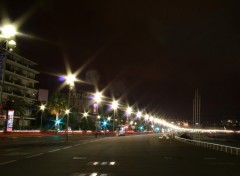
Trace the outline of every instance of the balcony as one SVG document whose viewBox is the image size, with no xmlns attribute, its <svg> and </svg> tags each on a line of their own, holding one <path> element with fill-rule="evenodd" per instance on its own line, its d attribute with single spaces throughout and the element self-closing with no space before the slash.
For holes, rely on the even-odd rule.
<svg viewBox="0 0 240 176">
<path fill-rule="evenodd" d="M 18 80 L 14 80 L 7 78 L 5 78 L 5 85 L 7 85 L 7 84 L 13 87 L 16 87 L 20 89 L 29 90 L 29 89 L 35 92 L 36 91 L 38 90 L 33 86 L 32 85 L 30 86 L 31 85 L 26 86 L 25 84 Z"/>
</svg>

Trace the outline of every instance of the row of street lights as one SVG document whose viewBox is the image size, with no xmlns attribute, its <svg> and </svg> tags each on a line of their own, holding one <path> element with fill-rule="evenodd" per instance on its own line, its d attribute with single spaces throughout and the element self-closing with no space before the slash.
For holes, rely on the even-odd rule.
<svg viewBox="0 0 240 176">
<path fill-rule="evenodd" d="M 6 45 L 6 47 L 2 49 L 4 49 L 8 51 L 12 51 L 15 46 L 16 48 L 16 43 L 13 39 L 17 33 L 16 27 L 15 27 L 12 25 L 6 25 L 1 27 L 0 28 L 1 33 L 0 36 L 0 41 L 4 41 Z M 74 86 L 74 82 L 76 81 L 76 77 L 74 74 L 70 74 L 65 77 L 65 83 L 69 86 L 68 99 L 67 104 L 67 108 L 68 108 L 65 113 L 67 114 L 66 127 L 66 138 L 68 141 L 68 129 L 69 123 L 70 103 L 70 95 L 72 90 Z M 114 130 L 116 112 L 119 107 L 119 105 L 118 101 L 114 100 L 113 100 L 111 104 L 111 108 L 114 112 L 113 117 L 113 132 Z M 102 100 L 102 96 L 103 97 L 101 92 L 97 92 L 94 97 L 95 102 L 98 104 L 100 104 Z M 131 107 L 127 107 L 126 111 L 127 119 L 126 121 L 128 125 L 129 123 L 129 118 L 133 111 Z M 0 99 L 0 103 L 2 103 L 2 97 L 4 81 L 4 75 L 2 75 L 1 86 L 2 84 Z M 44 113 L 45 107 L 46 109 L 45 105 L 42 105 L 40 108 L 42 112 L 41 117 L 41 130 L 42 128 L 42 120 Z M 139 117 L 139 119 L 142 115 L 141 111 L 137 112 L 137 117 Z M 148 119 L 153 120 L 153 117 L 148 117 L 147 113 L 145 116 L 145 119 Z M 5 61 L 3 64 L 4 69 L 5 68 L 4 66 Z M 87 114 L 84 115 L 87 116 Z M 4 61 L 6 60 L 5 58 Z"/>
</svg>

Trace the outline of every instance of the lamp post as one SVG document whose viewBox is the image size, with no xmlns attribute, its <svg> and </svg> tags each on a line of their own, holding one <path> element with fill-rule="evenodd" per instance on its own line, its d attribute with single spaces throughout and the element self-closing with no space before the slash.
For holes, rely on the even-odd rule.
<svg viewBox="0 0 240 176">
<path fill-rule="evenodd" d="M 65 112 L 65 113 L 67 116 L 66 129 L 66 141 L 68 141 L 68 128 L 69 120 L 69 116 L 70 110 L 68 108 Z"/>
<path fill-rule="evenodd" d="M 129 114 L 130 116 L 132 112 L 132 108 L 130 107 L 128 107 L 126 112 L 127 114 L 127 124 L 129 120 Z"/>
<path fill-rule="evenodd" d="M 98 115 L 95 123 L 95 128 L 96 126 L 95 133 L 95 138 L 97 138 L 98 133 L 97 132 L 97 128 L 99 125 L 100 117 L 101 119 L 100 115 Z"/>
<path fill-rule="evenodd" d="M 69 119 L 69 115 L 70 109 L 69 111 L 70 107 L 70 95 L 74 85 L 74 83 L 76 79 L 75 75 L 71 74 L 68 75 L 64 78 L 66 79 L 66 83 L 69 87 L 68 97 L 67 106 L 69 108 L 66 112 L 67 116 L 66 131 L 66 139 L 68 142 L 68 131 Z"/>
<path fill-rule="evenodd" d="M 115 117 L 115 113 L 118 107 L 118 101 L 115 101 L 115 99 L 112 103 L 111 107 L 114 111 L 113 120 L 113 131 L 114 133 L 114 129 Z"/>
<path fill-rule="evenodd" d="M 3 25 L 5 26 L 0 26 L 0 32 L 1 30 L 0 39 L 0 78 L 1 82 L 0 97 L 0 104 L 2 107 L 3 93 L 4 86 L 5 74 L 6 60 L 7 58 L 5 53 L 14 50 L 12 49 L 16 47 L 16 43 L 13 39 L 16 34 L 17 34 L 16 29 L 16 27 L 12 25 Z M 2 52 L 4 53 L 1 53 Z"/>
<path fill-rule="evenodd" d="M 45 108 L 46 108 L 46 105 L 42 104 L 40 107 L 41 112 L 42 110 L 41 119 L 40 130 L 42 130 L 42 120 Z"/>
<path fill-rule="evenodd" d="M 86 123 L 87 121 L 88 112 L 84 112 L 83 115 L 83 117 L 87 118 L 86 119 Z M 87 129 L 88 127 L 88 122 L 87 124 Z"/>
<path fill-rule="evenodd" d="M 94 102 L 98 103 L 97 104 L 97 109 L 96 114 L 99 114 L 99 106 L 102 100 L 102 93 L 100 92 L 96 92 L 94 95 Z M 100 120 L 100 116 L 98 115 L 95 122 L 95 127 L 96 127 L 95 132 L 95 136 L 97 139 L 97 128 L 98 124 L 97 119 L 98 117 Z"/>
</svg>

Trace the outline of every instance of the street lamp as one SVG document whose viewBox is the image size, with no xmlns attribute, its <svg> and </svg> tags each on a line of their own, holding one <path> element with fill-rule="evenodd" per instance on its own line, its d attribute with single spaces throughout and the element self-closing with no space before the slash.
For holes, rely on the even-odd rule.
<svg viewBox="0 0 240 176">
<path fill-rule="evenodd" d="M 129 116 L 129 114 L 130 116 L 132 112 L 132 108 L 130 107 L 128 107 L 126 111 L 127 115 L 127 124 L 128 122 L 129 118 L 128 120 Z"/>
<path fill-rule="evenodd" d="M 118 107 L 118 101 L 114 100 L 112 103 L 111 107 L 114 111 L 113 122 L 113 131 L 114 133 L 114 128 L 115 118 L 115 114 Z"/>
<path fill-rule="evenodd" d="M 3 37 L 8 38 L 14 37 L 16 35 L 17 31 L 15 26 L 13 25 L 7 24 L 9 25 L 4 25 L 4 26 L 0 28 L 1 32 Z"/>
<path fill-rule="evenodd" d="M 0 38 L 1 43 L 3 41 L 5 44 L 3 46 L 4 49 L 11 51 L 16 47 L 16 43 L 13 39 L 17 33 L 16 28 L 14 25 L 5 25 L 1 27 L 0 28 L 1 33 Z"/>
<path fill-rule="evenodd" d="M 99 111 L 99 104 L 101 103 L 102 99 L 102 93 L 100 92 L 96 92 L 94 95 L 94 99 L 93 97 L 94 100 L 97 104 L 97 109 L 94 113 L 98 114 L 98 113 Z M 97 139 L 97 129 L 98 123 L 96 118 L 95 124 L 95 128 L 96 126 L 95 131 L 95 136 Z M 98 115 L 99 117 L 100 119 L 100 116 Z"/>
<path fill-rule="evenodd" d="M 66 112 L 65 113 L 67 116 L 66 131 L 66 141 L 68 141 L 68 130 L 69 116 L 70 110 L 68 109 L 64 111 Z"/>
<path fill-rule="evenodd" d="M 42 120 L 45 108 L 47 107 L 45 106 L 47 105 L 43 104 L 40 106 L 40 110 L 42 111 L 41 117 L 41 121 L 40 130 L 42 130 Z"/>
<path fill-rule="evenodd" d="M 102 93 L 100 92 L 96 92 L 98 93 L 95 93 L 94 97 L 94 101 L 97 103 L 100 103 L 102 100 Z"/>
<path fill-rule="evenodd" d="M 137 112 L 137 117 L 140 118 L 141 118 L 142 114 L 142 112 L 140 111 Z"/>
<path fill-rule="evenodd" d="M 71 74 L 70 74 L 65 77 L 66 81 L 66 83 L 69 87 L 68 98 L 67 107 L 70 108 L 70 95 L 74 85 L 74 83 L 76 79 L 75 75 Z M 67 120 L 66 129 L 67 127 L 66 131 L 67 135 L 66 133 L 66 139 L 68 142 L 68 132 L 69 118 L 69 114 L 70 110 L 68 110 L 68 114 L 66 110 L 67 117 Z"/>
<path fill-rule="evenodd" d="M 86 117 L 87 119 L 88 113 L 89 112 L 84 112 L 83 115 L 83 117 Z"/>
<path fill-rule="evenodd" d="M 0 72 L 2 73 L 1 78 L 0 95 L 0 105 L 2 106 L 4 83 L 5 77 L 6 61 L 7 57 L 5 53 L 8 53 L 8 51 L 12 51 L 16 46 L 16 42 L 13 40 L 12 39 L 16 34 L 16 27 L 15 27 L 12 25 L 3 25 L 5 26 L 0 26 L 0 32 L 1 32 L 0 36 L 0 57 L 1 67 Z M 1 53 L 2 52 L 3 50 L 3 53 Z M 7 123 L 7 120 L 6 121 Z"/>
</svg>

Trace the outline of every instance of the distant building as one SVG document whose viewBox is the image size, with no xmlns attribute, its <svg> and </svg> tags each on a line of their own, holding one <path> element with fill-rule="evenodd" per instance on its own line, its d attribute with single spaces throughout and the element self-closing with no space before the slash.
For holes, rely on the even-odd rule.
<svg viewBox="0 0 240 176">
<path fill-rule="evenodd" d="M 48 101 L 48 97 L 49 91 L 45 89 L 39 89 L 38 92 L 38 101 L 42 102 L 43 103 L 47 103 Z"/>
<path fill-rule="evenodd" d="M 71 91 L 70 98 L 70 103 L 71 107 L 75 110 L 73 111 L 79 114 L 84 112 L 87 111 L 88 111 L 90 104 L 90 93 L 79 91 L 73 91 L 72 93 Z"/>
</svg>

